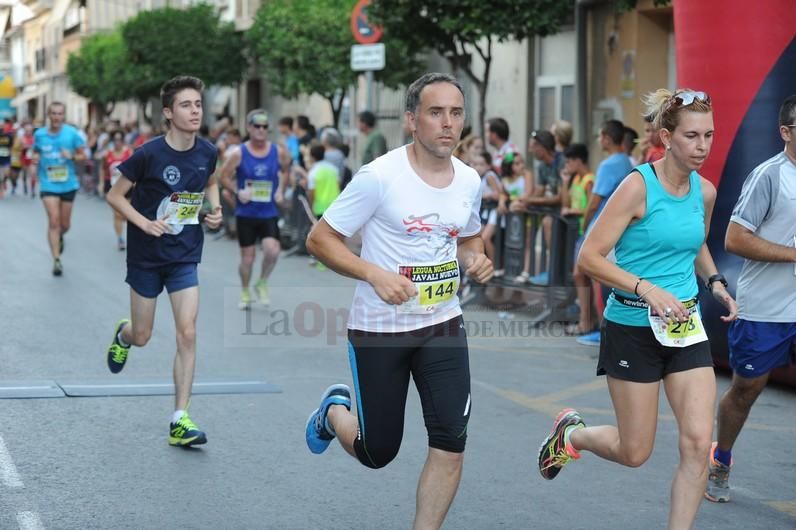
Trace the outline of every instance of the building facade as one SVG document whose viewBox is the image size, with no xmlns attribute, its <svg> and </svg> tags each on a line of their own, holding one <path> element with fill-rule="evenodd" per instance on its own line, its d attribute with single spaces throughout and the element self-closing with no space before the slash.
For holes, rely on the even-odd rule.
<svg viewBox="0 0 796 530">
<path fill-rule="evenodd" d="M 639 0 L 637 10 L 618 14 L 611 0 L 578 0 L 572 23 L 553 36 L 495 44 L 486 103 L 486 117 L 502 116 L 509 122 L 512 141 L 524 152 L 531 131 L 547 127 L 560 118 L 574 123 L 576 140 L 586 141 L 596 153 L 595 133 L 604 119 L 617 118 L 639 131 L 643 129 L 640 98 L 644 93 L 658 87 L 676 85 L 672 7 L 655 7 L 652 0 Z M 69 54 L 78 51 L 83 38 L 97 31 L 109 31 L 141 10 L 165 7 L 186 7 L 200 0 L 21 0 L 27 16 L 8 19 L 3 36 L 4 50 L 9 60 L 7 70 L 17 86 L 17 95 L 13 102 L 19 117 L 43 119 L 46 105 L 53 100 L 65 101 L 69 120 L 82 125 L 91 121 L 93 114 L 88 102 L 70 90 L 64 68 Z M 228 114 L 239 125 L 249 110 L 264 106 L 276 121 L 282 115 L 307 115 L 318 128 L 331 124 L 332 119 L 327 100 L 314 94 L 288 101 L 269 92 L 266 73 L 253 66 L 242 83 L 234 87 L 208 87 L 206 109 L 208 123 Z M 374 110 L 391 147 L 405 142 L 403 92 L 379 87 L 373 100 Z M 356 113 L 365 109 L 367 97 L 364 79 L 346 92 L 339 129 L 353 146 L 352 160 L 357 160 L 358 134 L 356 128 Z M 263 0 L 214 0 L 222 20 L 233 22 L 241 32 L 250 28 Z M 461 74 L 466 91 L 470 124 L 476 132 L 483 130 L 483 124 L 477 124 L 479 93 Z M 137 120 L 141 113 L 136 104 L 118 103 L 112 115 L 122 121 Z M 428 70 L 451 71 L 448 62 L 432 53 L 428 60 Z M 471 67 L 480 73 L 483 66 L 475 56 Z"/>
</svg>

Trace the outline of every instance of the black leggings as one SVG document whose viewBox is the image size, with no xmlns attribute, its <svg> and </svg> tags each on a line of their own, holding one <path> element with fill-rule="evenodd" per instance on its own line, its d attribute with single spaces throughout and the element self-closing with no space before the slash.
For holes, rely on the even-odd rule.
<svg viewBox="0 0 796 530">
<path fill-rule="evenodd" d="M 406 400 L 410 373 L 413 378 L 421 400 L 429 447 L 459 454 L 464 451 L 470 410 L 470 379 L 467 341 L 462 316 L 446 322 L 417 330 L 399 333 L 380 333 L 348 330 L 349 356 L 355 388 L 359 421 L 359 432 L 353 446 L 361 463 L 368 467 L 379 468 L 388 464 L 397 454 L 402 440 Z"/>
</svg>

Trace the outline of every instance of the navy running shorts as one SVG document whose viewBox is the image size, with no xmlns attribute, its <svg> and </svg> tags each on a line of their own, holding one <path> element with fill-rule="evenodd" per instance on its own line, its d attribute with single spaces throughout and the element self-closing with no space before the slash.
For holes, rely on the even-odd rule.
<svg viewBox="0 0 796 530">
<path fill-rule="evenodd" d="M 750 378 L 758 377 L 766 374 L 775 368 L 796 362 L 796 323 L 757 322 L 738 319 L 730 325 L 728 333 L 729 361 L 733 371 L 741 377 Z"/>
<path fill-rule="evenodd" d="M 128 264 L 126 281 L 135 292 L 146 298 L 156 298 L 162 291 L 165 285 L 168 294 L 198 285 L 197 263 L 180 263 L 156 268 L 143 268 Z"/>
</svg>

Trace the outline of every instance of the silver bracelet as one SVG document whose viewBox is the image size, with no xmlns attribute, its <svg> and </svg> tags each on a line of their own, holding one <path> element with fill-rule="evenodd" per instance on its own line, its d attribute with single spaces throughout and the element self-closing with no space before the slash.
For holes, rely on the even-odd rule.
<svg viewBox="0 0 796 530">
<path fill-rule="evenodd" d="M 644 298 L 648 293 L 657 288 L 657 285 L 653 284 L 651 284 L 653 285 L 641 294 L 639 295 L 639 299 L 644 299 Z"/>
</svg>

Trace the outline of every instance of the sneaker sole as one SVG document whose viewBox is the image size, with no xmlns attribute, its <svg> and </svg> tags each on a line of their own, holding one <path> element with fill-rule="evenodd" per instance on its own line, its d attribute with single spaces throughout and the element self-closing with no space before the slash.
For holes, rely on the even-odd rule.
<svg viewBox="0 0 796 530">
<path fill-rule="evenodd" d="M 170 436 L 168 441 L 169 445 L 173 446 L 182 447 L 189 447 L 195 445 L 202 445 L 207 443 L 206 437 L 195 437 L 188 439 L 178 438 L 174 438 Z"/>
<path fill-rule="evenodd" d="M 551 441 L 557 436 L 558 432 L 559 422 L 563 419 L 565 415 L 571 412 L 576 412 L 575 409 L 567 408 L 559 412 L 559 413 L 554 420 L 553 424 L 553 428 L 550 433 L 545 439 L 540 446 L 537 457 L 537 465 L 542 476 L 546 480 L 553 480 L 556 476 L 550 477 L 545 476 L 542 470 L 542 460 L 545 450 Z"/>
<path fill-rule="evenodd" d="M 322 396 L 321 401 L 321 405 L 325 401 L 331 396 L 334 391 L 339 390 L 344 390 L 348 393 L 349 397 L 349 404 L 350 402 L 350 396 L 351 390 L 347 385 L 343 384 L 335 384 L 326 389 L 326 390 Z M 350 406 L 348 408 L 350 411 Z"/>
<path fill-rule="evenodd" d="M 730 500 L 729 496 L 725 498 L 723 497 L 714 497 L 710 495 L 706 492 L 704 492 L 704 497 L 708 500 L 715 503 L 726 503 L 730 501 Z"/>
</svg>

